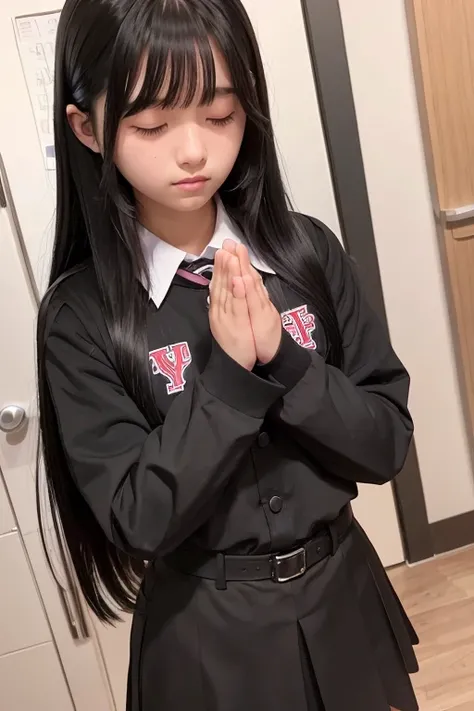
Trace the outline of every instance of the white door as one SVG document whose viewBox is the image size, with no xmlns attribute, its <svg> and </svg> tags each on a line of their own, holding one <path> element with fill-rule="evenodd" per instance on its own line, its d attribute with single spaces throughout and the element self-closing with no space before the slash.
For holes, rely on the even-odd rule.
<svg viewBox="0 0 474 711">
<path fill-rule="evenodd" d="M 54 209 L 54 177 L 50 155 L 51 67 L 52 47 L 46 33 L 54 29 L 54 16 L 16 21 L 17 17 L 57 11 L 63 3 L 50 0 L 2 0 L 0 7 L 0 91 L 3 98 L 0 116 L 0 147 L 11 192 L 8 208 L 0 208 L 2 231 L 0 235 L 0 332 L 3 338 L 0 359 L 0 409 L 16 404 L 26 411 L 27 427 L 12 435 L 0 434 L 0 463 L 13 511 L 0 495 L 0 506 L 9 563 L 9 578 L 14 586 L 30 565 L 44 605 L 45 627 L 29 639 L 14 644 L 34 649 L 35 669 L 41 668 L 35 658 L 44 652 L 44 664 L 62 670 L 77 711 L 113 708 L 112 688 L 117 711 L 124 709 L 129 621 L 114 631 L 86 623 L 89 637 L 80 632 L 83 612 L 70 594 L 65 600 L 49 574 L 41 550 L 35 512 L 33 487 L 36 420 L 34 353 L 35 291 L 42 293 L 47 277 Z M 280 0 L 244 0 L 258 33 L 268 72 L 276 132 L 290 192 L 297 209 L 323 219 L 340 237 L 340 232 L 329 167 L 299 1 Z M 354 509 L 387 566 L 403 561 L 403 553 L 391 487 L 362 487 L 361 496 Z M 8 706 L 13 711 L 39 707 L 20 696 Z M 0 601 L 0 638 L 6 620 L 14 615 Z M 67 703 L 48 704 L 50 711 L 68 709 Z M 74 621 L 82 639 L 74 639 L 70 629 Z M 9 655 L 0 657 L 0 686 L 3 690 L 2 663 Z M 27 612 L 18 611 L 19 628 Z M 12 515 L 18 520 L 19 532 L 8 533 L 16 525 Z M 18 218 L 17 226 L 11 212 L 14 204 Z M 24 688 L 11 691 L 12 695 L 26 692 Z M 11 683 L 9 665 L 4 673 Z"/>
<path fill-rule="evenodd" d="M 35 389 L 34 342 L 36 303 L 30 288 L 21 253 L 10 226 L 6 208 L 0 208 L 0 332 L 3 336 L 0 363 L 0 423 L 4 430 L 15 426 L 15 416 L 24 422 L 9 432 L 0 431 L 0 567 L 3 572 L 0 590 L 0 681 L 1 697 L 9 711 L 28 711 L 32 709 L 44 711 L 88 711 L 92 708 L 111 709 L 109 688 L 94 638 L 74 639 L 72 621 L 78 625 L 79 615 L 73 604 L 69 603 L 69 613 L 50 575 L 42 552 L 35 509 L 34 485 L 37 418 Z"/>
<path fill-rule="evenodd" d="M 34 580 L 24 545 L 0 470 L 0 566 L 3 572 L 0 589 L 0 683 L 2 707 L 16 711 L 28 711 L 33 708 L 39 711 L 72 711 L 74 707 L 61 667 L 50 629 Z M 6 255 L 5 243 L 6 225 L 0 210 L 0 258 L 2 266 Z M 0 315 L 0 329 L 3 325 L 3 317 Z M 0 464 L 5 464 L 2 456 Z"/>
<path fill-rule="evenodd" d="M 82 711 L 124 709 L 123 698 L 114 704 L 110 682 L 95 629 L 89 617 L 68 589 L 65 571 L 58 566 L 59 580 L 64 588 L 58 586 L 50 574 L 42 549 L 37 522 L 34 487 L 37 427 L 35 372 L 35 327 L 37 307 L 37 293 L 42 291 L 47 273 L 50 229 L 54 211 L 53 173 L 47 171 L 16 42 L 12 20 L 13 16 L 50 10 L 51 6 L 45 2 L 15 0 L 0 5 L 0 89 L 2 97 L 2 110 L 0 114 L 0 156 L 7 167 L 2 180 L 7 200 L 0 202 L 0 327 L 2 345 L 0 359 L 0 407 L 4 427 L 15 415 L 14 406 L 25 412 L 23 425 L 9 433 L 0 432 L 0 468 L 5 486 L 0 495 L 0 565 L 7 573 L 0 589 L 0 685 L 2 702 L 5 689 L 8 710 Z M 18 211 L 18 224 L 14 210 L 15 204 Z M 41 106 L 47 106 L 41 96 Z"/>
</svg>

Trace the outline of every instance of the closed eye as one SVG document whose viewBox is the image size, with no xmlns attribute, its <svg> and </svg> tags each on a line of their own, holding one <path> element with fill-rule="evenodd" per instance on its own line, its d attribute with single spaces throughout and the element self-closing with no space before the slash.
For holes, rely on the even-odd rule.
<svg viewBox="0 0 474 711">
<path fill-rule="evenodd" d="M 150 137 L 152 136 L 156 136 L 162 133 L 167 127 L 167 123 L 159 126 L 151 128 L 135 127 L 135 129 L 139 134 Z"/>
<path fill-rule="evenodd" d="M 235 116 L 235 112 L 232 112 L 231 114 L 223 118 L 214 118 L 208 119 L 213 125 L 218 126 L 224 126 L 229 125 L 233 121 Z"/>
<path fill-rule="evenodd" d="M 157 136 L 164 132 L 167 128 L 169 124 L 163 124 L 156 127 L 151 128 L 137 127 L 139 126 L 134 127 L 137 133 L 149 137 Z M 233 122 L 235 117 L 235 112 L 233 112 L 226 117 L 220 118 L 211 118 L 207 120 L 215 126 L 221 127 L 226 126 Z"/>
</svg>

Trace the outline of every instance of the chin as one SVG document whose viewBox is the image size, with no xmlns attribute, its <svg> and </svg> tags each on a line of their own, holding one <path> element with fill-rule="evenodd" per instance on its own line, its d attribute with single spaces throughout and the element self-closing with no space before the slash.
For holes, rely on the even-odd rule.
<svg viewBox="0 0 474 711">
<path fill-rule="evenodd" d="M 194 195 L 184 196 L 175 202 L 171 207 L 177 211 L 182 212 L 192 212 L 200 209 L 203 207 L 212 199 L 213 195 L 205 194 L 207 195 Z"/>
</svg>

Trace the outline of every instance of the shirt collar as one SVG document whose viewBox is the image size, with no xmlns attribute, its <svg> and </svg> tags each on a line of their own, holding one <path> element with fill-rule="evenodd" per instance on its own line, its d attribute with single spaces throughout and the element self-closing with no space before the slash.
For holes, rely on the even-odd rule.
<svg viewBox="0 0 474 711">
<path fill-rule="evenodd" d="M 191 261 L 196 259 L 196 255 L 191 255 L 165 242 L 140 225 L 139 230 L 139 236 L 141 241 L 144 257 L 149 271 L 150 281 L 150 296 L 157 308 L 161 306 L 168 292 L 177 270 L 184 260 Z M 238 227 L 232 222 L 221 201 L 217 199 L 217 211 L 215 232 L 209 244 L 200 256 L 212 260 L 218 249 L 222 248 L 225 239 L 231 239 L 241 244 L 244 240 Z M 276 273 L 249 250 L 250 259 L 252 264 L 257 270 L 270 274 Z"/>
</svg>

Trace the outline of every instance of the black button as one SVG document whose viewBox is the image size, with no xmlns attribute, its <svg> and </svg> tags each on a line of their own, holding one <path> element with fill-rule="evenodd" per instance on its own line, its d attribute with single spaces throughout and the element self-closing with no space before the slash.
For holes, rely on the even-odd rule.
<svg viewBox="0 0 474 711">
<path fill-rule="evenodd" d="M 277 496 L 273 496 L 270 500 L 269 505 L 271 511 L 276 514 L 280 512 L 281 512 L 283 505 L 283 501 L 281 497 Z"/>
<path fill-rule="evenodd" d="M 261 432 L 258 437 L 258 445 L 260 448 L 264 448 L 268 446 L 270 443 L 270 437 L 268 433 L 266 432 Z"/>
</svg>

